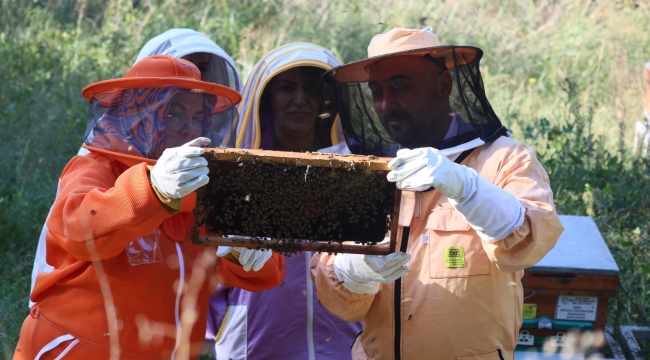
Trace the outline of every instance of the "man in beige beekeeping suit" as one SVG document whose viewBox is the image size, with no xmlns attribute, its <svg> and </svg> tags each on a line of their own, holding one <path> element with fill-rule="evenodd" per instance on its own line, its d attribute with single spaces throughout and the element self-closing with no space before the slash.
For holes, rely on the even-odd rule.
<svg viewBox="0 0 650 360">
<path fill-rule="evenodd" d="M 385 256 L 317 253 L 312 259 L 311 270 L 321 303 L 337 316 L 349 321 L 363 320 L 363 331 L 352 348 L 353 359 L 512 359 L 522 320 L 523 289 L 520 281 L 524 269 L 536 263 L 554 246 L 563 229 L 555 210 L 548 176 L 529 146 L 512 139 L 485 97 L 479 66 L 482 50 L 467 46 L 442 46 L 430 29 L 414 30 L 397 28 L 373 38 L 368 48 L 368 59 L 337 67 L 325 75 L 332 85 L 348 146 L 353 153 L 395 157 L 391 164 L 395 169 L 387 176 L 402 192 L 398 234 L 398 252 Z"/>
</svg>

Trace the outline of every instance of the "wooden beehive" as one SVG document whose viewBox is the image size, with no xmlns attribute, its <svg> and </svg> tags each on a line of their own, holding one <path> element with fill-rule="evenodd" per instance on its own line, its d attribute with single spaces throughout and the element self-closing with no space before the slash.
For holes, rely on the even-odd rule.
<svg viewBox="0 0 650 360">
<path fill-rule="evenodd" d="M 211 148 L 207 148 L 204 157 L 209 161 L 210 183 L 197 191 L 196 221 L 192 237 L 196 244 L 237 246 L 251 248 L 266 248 L 289 254 L 302 250 L 375 254 L 387 254 L 394 251 L 401 192 L 391 183 L 386 180 L 389 158 L 366 156 Z M 390 231 L 390 244 L 375 245 L 383 240 Z M 200 235 L 198 229 L 204 226 L 208 235 Z"/>
<path fill-rule="evenodd" d="M 521 332 L 519 345 L 523 348 L 530 346 L 540 347 L 550 340 L 556 339 L 570 330 L 604 332 L 606 323 L 609 299 L 615 296 L 619 286 L 619 269 L 596 225 L 592 218 L 587 216 L 572 216 L 560 215 L 560 219 L 565 229 L 554 248 L 541 260 L 535 265 L 525 270 L 522 282 L 524 293 L 524 309 L 522 330 L 531 341 L 525 344 L 521 343 Z"/>
</svg>

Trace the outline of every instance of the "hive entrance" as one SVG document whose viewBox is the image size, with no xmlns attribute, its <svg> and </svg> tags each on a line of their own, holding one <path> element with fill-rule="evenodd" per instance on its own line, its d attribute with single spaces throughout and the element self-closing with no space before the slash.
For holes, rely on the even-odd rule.
<svg viewBox="0 0 650 360">
<path fill-rule="evenodd" d="M 267 248 L 287 254 L 303 250 L 376 254 L 386 254 L 394 251 L 400 192 L 394 185 L 386 180 L 387 164 L 390 159 L 364 156 L 280 152 L 275 151 L 223 149 L 207 148 L 204 157 L 208 160 L 210 172 L 210 183 L 198 190 L 197 199 L 195 230 L 192 237 L 196 244 L 239 246 L 251 248 Z M 389 230 L 392 235 L 390 244 L 375 245 L 383 240 Z M 200 237 L 198 229 L 204 225 L 208 235 Z"/>
</svg>

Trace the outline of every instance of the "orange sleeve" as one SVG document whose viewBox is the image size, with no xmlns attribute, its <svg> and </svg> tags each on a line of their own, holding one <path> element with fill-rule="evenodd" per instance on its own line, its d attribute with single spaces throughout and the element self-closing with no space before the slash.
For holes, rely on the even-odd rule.
<svg viewBox="0 0 650 360">
<path fill-rule="evenodd" d="M 50 238 L 76 259 L 87 261 L 110 258 L 122 252 L 128 243 L 156 229 L 165 218 L 172 216 L 161 204 L 150 184 L 145 163 L 138 164 L 121 172 L 118 164 L 105 156 L 97 155 L 75 156 L 65 168 L 60 179 L 59 195 L 53 205 L 52 212 L 47 221 Z"/>
<path fill-rule="evenodd" d="M 272 256 L 259 271 L 245 271 L 241 265 L 222 258 L 217 259 L 217 277 L 221 285 L 226 286 L 236 287 L 253 292 L 267 290 L 279 286 L 284 278 L 286 270 L 285 262 L 283 256 L 274 252 Z"/>
</svg>

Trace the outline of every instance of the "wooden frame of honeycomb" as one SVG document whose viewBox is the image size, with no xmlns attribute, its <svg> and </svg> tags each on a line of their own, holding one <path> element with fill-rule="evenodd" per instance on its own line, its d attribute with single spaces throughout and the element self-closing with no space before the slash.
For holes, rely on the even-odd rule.
<svg viewBox="0 0 650 360">
<path fill-rule="evenodd" d="M 206 148 L 205 154 L 210 172 L 210 183 L 198 190 L 192 241 L 196 244 L 270 249 L 290 255 L 302 250 L 335 253 L 351 253 L 384 255 L 395 251 L 401 191 L 386 179 L 390 159 L 367 156 L 212 148 Z M 389 233 L 390 242 L 382 242 Z"/>
</svg>

